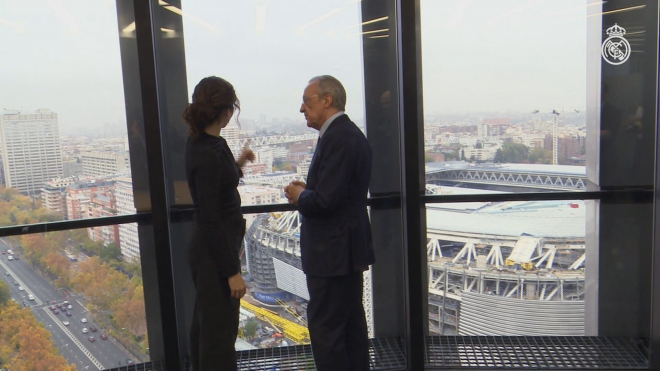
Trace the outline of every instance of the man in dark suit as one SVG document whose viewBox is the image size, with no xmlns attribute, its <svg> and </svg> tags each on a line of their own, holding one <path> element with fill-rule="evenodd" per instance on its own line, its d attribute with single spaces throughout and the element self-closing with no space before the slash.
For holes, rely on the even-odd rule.
<svg viewBox="0 0 660 371">
<path fill-rule="evenodd" d="M 369 370 L 368 339 L 367 326 L 362 302 L 363 290 L 363 273 L 374 261 L 370 224 L 367 209 L 367 198 L 371 169 L 371 149 L 364 135 L 345 113 L 346 93 L 341 83 L 333 77 L 325 75 L 312 78 L 305 89 L 300 112 L 304 114 L 309 127 L 319 130 L 319 141 L 310 165 L 307 182 L 293 182 L 284 189 L 290 203 L 297 205 L 301 218 L 301 256 L 303 269 L 307 276 L 307 284 L 310 297 L 307 314 L 314 357 L 318 371 Z"/>
</svg>

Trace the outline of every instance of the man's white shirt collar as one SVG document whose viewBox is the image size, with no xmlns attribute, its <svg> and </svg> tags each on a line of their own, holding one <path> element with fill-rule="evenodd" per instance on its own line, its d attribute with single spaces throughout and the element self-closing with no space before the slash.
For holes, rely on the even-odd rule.
<svg viewBox="0 0 660 371">
<path fill-rule="evenodd" d="M 324 123 L 320 129 L 319 136 L 319 138 L 321 138 L 327 129 L 334 120 L 338 117 L 344 114 L 344 111 L 340 111 L 338 112 L 327 119 Z"/>
</svg>

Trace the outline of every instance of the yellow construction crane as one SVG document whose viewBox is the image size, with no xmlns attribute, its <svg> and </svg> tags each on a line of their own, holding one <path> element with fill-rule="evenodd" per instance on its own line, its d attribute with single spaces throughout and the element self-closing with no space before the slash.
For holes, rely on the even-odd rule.
<svg viewBox="0 0 660 371">
<path fill-rule="evenodd" d="M 273 327 L 281 329 L 285 337 L 299 344 L 310 344 L 310 336 L 307 328 L 284 318 L 274 312 L 264 308 L 251 304 L 244 300 L 241 300 L 242 307 L 255 314 L 256 317 L 262 320 L 269 322 Z"/>
<path fill-rule="evenodd" d="M 283 307 L 286 311 L 295 317 L 303 326 L 308 327 L 308 323 L 307 322 L 303 317 L 299 315 L 295 309 L 290 306 L 280 299 L 276 299 L 278 304 Z"/>
</svg>

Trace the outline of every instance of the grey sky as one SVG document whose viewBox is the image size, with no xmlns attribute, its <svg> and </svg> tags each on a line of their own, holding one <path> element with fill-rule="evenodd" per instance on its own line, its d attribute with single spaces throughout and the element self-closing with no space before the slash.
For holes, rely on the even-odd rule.
<svg viewBox="0 0 660 371">
<path fill-rule="evenodd" d="M 424 96 L 426 114 L 494 110 L 546 110 L 558 107 L 584 106 L 586 65 L 586 0 L 422 0 Z M 357 26 L 328 34 L 332 30 L 361 23 L 360 2 L 353 0 L 197 0 L 184 2 L 183 11 L 195 17 L 183 17 L 189 90 L 205 75 L 219 75 L 235 84 L 243 107 L 243 118 L 256 120 L 261 116 L 300 119 L 299 108 L 303 89 L 310 77 L 320 74 L 333 74 L 345 84 L 348 95 L 347 112 L 356 119 L 363 118 L 362 37 Z M 27 110 L 50 108 L 59 113 L 60 131 L 65 134 L 125 121 L 115 1 L 111 0 L 50 0 L 18 1 L 0 0 L 0 39 L 4 41 L 0 80 L 0 107 Z M 298 28 L 322 15 L 326 18 L 297 33 Z M 265 13 L 265 24 L 256 21 Z"/>
<path fill-rule="evenodd" d="M 575 0 L 508 0 L 504 1 L 478 0 L 447 1 L 443 0 L 423 0 L 421 4 L 424 101 L 426 114 L 480 111 L 530 111 L 534 109 L 549 111 L 555 108 L 577 108 L 586 106 L 586 29 L 587 1 Z"/>
</svg>

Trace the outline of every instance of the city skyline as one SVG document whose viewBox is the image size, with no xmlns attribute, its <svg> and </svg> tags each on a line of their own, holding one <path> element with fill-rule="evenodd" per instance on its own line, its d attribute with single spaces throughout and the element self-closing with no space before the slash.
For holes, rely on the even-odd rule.
<svg viewBox="0 0 660 371">
<path fill-rule="evenodd" d="M 577 7 L 570 1 L 517 1 L 504 10 L 484 1 L 442 2 L 423 0 L 422 5 L 424 99 L 426 114 L 485 111 L 502 112 L 584 107 L 586 63 L 586 6 Z M 270 1 L 260 0 L 232 4 L 228 13 L 225 2 L 184 2 L 184 10 L 192 17 L 184 17 L 189 94 L 198 80 L 207 75 L 220 75 L 234 83 L 243 107 L 241 118 L 258 122 L 262 116 L 284 118 L 304 122 L 298 112 L 303 88 L 312 75 L 331 73 L 343 81 L 348 93 L 347 113 L 358 122 L 364 118 L 364 99 L 360 5 L 360 1 L 308 3 L 300 0 L 284 8 Z M 27 4 L 0 4 L 0 31 L 15 56 L 7 61 L 1 83 L 8 88 L 0 92 L 0 107 L 28 111 L 46 107 L 60 114 L 60 129 L 63 134 L 86 132 L 93 135 L 107 126 L 125 130 L 124 98 L 115 2 L 50 1 L 37 9 Z M 548 47 L 559 40 L 563 41 L 561 54 L 547 51 Z M 498 35 L 495 40 L 486 36 L 494 33 Z"/>
</svg>

